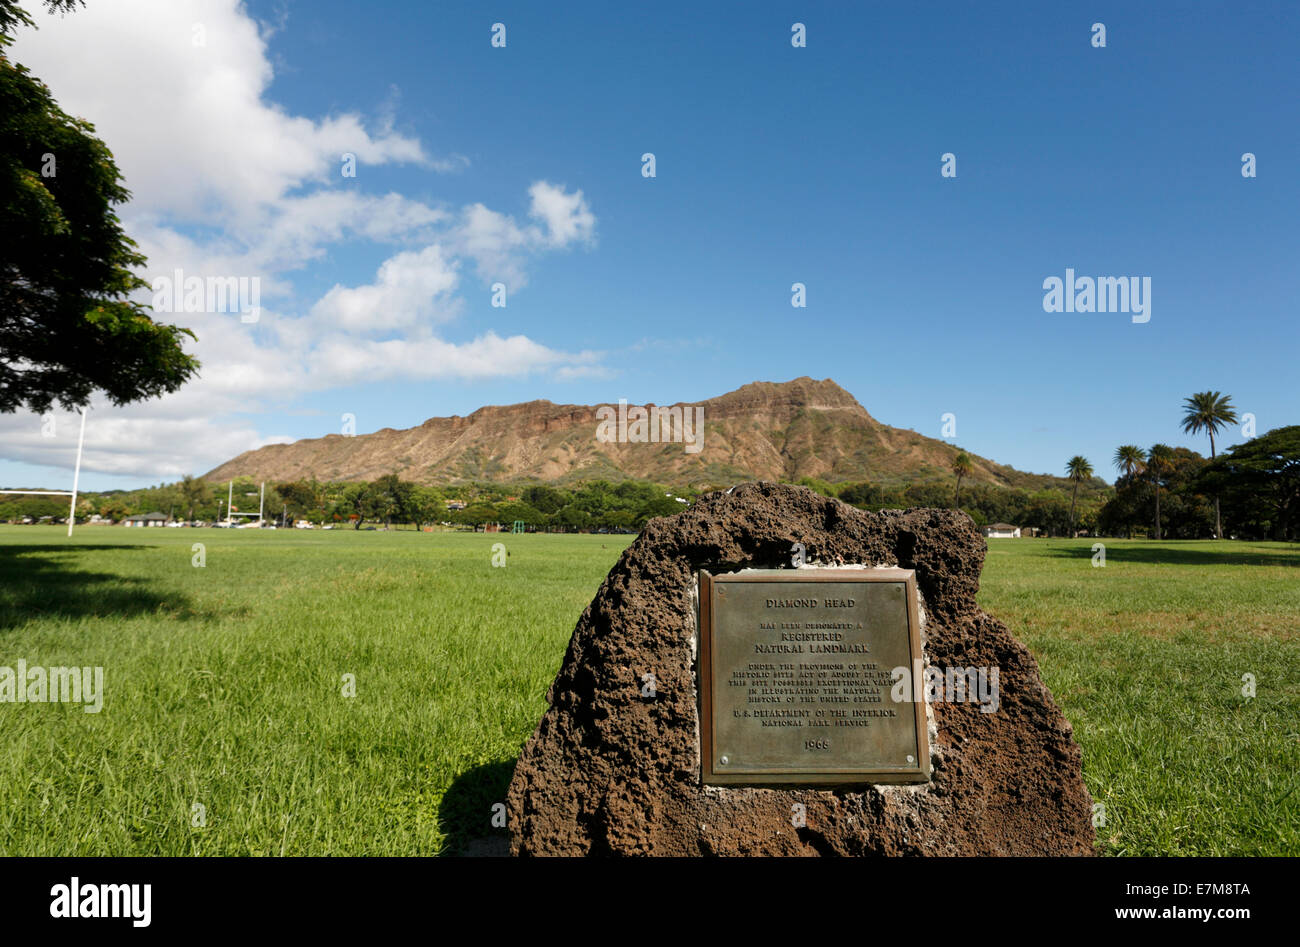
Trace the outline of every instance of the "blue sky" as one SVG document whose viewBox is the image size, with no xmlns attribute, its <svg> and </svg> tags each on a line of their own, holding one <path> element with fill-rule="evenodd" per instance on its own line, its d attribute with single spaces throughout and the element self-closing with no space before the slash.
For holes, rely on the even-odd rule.
<svg viewBox="0 0 1300 947">
<path fill-rule="evenodd" d="M 67 109 L 95 121 L 137 197 L 121 214 L 159 272 L 260 276 L 265 314 L 250 327 L 230 313 L 166 316 L 197 328 L 206 375 L 190 392 L 124 410 L 96 404 L 88 424 L 83 489 L 139 486 L 203 472 L 244 448 L 340 431 L 341 414 L 355 414 L 357 434 L 534 398 L 585 404 L 700 401 L 756 380 L 833 377 L 881 421 L 939 438 L 943 413 L 955 413 L 960 446 L 1023 470 L 1058 473 L 1080 452 L 1107 478 L 1118 443 L 1208 445 L 1179 431 L 1181 398 L 1198 390 L 1222 390 L 1264 430 L 1299 421 L 1294 384 L 1300 151 L 1295 4 L 995 4 L 906 4 L 891 8 L 812 3 L 677 4 L 497 3 L 485 14 L 473 4 L 276 2 L 122 0 L 112 14 L 91 8 L 20 37 L 13 56 L 47 81 Z M 0 481 L 59 488 L 69 481 L 76 426 L 62 417 L 56 438 L 41 438 L 39 417 L 3 417 Z M 1042 281 L 1069 268 L 1081 276 L 1150 276 L 1151 321 L 1136 325 L 1126 313 L 1044 313 Z M 490 306 L 493 275 L 508 274 L 508 306 Z M 341 151 L 359 154 L 355 179 L 339 175 Z M 791 308 L 791 283 L 807 285 L 807 309 Z M 791 47 L 792 23 L 806 24 L 807 48 Z M 506 48 L 491 47 L 492 23 L 506 24 Z M 956 155 L 956 178 L 940 177 L 943 153 Z M 641 176 L 642 153 L 656 154 L 656 178 Z M 1242 177 L 1242 153 L 1255 154 L 1258 177 Z M 1091 46 L 1093 22 L 1106 24 L 1106 48 Z M 191 44 L 194 23 L 205 26 L 204 46 Z"/>
</svg>

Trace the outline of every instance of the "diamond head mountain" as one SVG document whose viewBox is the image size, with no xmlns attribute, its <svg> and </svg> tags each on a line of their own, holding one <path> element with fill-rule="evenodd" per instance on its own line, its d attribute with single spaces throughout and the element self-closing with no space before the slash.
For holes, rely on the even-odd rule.
<svg viewBox="0 0 1300 947">
<path fill-rule="evenodd" d="M 706 401 L 665 406 L 558 405 L 544 399 L 507 406 L 485 406 L 466 416 L 432 418 L 417 427 L 350 436 L 336 434 L 248 451 L 203 475 L 212 482 L 243 476 L 277 482 L 314 477 L 320 480 L 363 481 L 394 473 L 403 479 L 434 485 L 476 481 L 561 483 L 588 480 L 646 480 L 681 488 L 711 489 L 747 480 L 796 481 L 807 476 L 831 482 L 861 481 L 896 484 L 951 478 L 950 464 L 961 449 L 949 443 L 878 422 L 836 382 L 802 377 L 785 383 L 755 382 Z M 1025 473 L 971 454 L 973 470 L 966 481 L 1034 489 L 1065 483 L 1061 478 Z"/>
</svg>

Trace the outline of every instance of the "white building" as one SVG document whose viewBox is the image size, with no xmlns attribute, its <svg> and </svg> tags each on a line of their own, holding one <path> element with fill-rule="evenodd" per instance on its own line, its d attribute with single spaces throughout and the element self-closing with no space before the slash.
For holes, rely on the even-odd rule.
<svg viewBox="0 0 1300 947">
<path fill-rule="evenodd" d="M 984 528 L 984 533 L 987 538 L 1021 538 L 1021 529 L 1014 525 L 1003 523 L 997 523 L 988 525 Z"/>
</svg>

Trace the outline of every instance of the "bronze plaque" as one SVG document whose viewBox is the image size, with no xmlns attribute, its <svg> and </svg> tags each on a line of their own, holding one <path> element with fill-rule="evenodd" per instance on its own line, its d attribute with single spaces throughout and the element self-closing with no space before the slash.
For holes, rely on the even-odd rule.
<svg viewBox="0 0 1300 947">
<path fill-rule="evenodd" d="M 929 779 L 929 750 L 923 701 L 895 702 L 891 696 L 895 667 L 911 673 L 922 658 L 914 571 L 898 569 L 802 569 L 798 570 L 757 570 L 713 576 L 703 571 L 699 577 L 701 743 L 703 784 L 799 784 L 922 783 Z"/>
</svg>

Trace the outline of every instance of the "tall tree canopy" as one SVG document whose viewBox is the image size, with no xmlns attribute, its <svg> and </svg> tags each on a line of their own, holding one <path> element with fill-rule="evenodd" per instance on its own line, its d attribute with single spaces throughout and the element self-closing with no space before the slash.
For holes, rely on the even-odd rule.
<svg viewBox="0 0 1300 947">
<path fill-rule="evenodd" d="M 1114 457 L 1114 464 L 1124 477 L 1131 477 L 1144 469 L 1146 458 L 1146 452 L 1140 447 L 1136 445 L 1122 445 L 1116 449 Z"/>
<path fill-rule="evenodd" d="M 198 361 L 183 351 L 183 336 L 194 337 L 188 329 L 154 322 L 147 306 L 127 296 L 149 285 L 132 271 L 146 263 L 112 209 L 129 198 L 109 149 L 93 135 L 93 125 L 62 112 L 45 85 L 5 55 L 15 28 L 33 21 L 13 0 L 0 0 L 0 411 L 11 412 L 23 407 L 45 412 L 55 401 L 70 409 L 86 405 L 97 390 L 119 405 L 177 390 L 197 371 Z M 46 0 L 50 10 L 73 10 L 80 0 Z"/>
<path fill-rule="evenodd" d="M 1198 392 L 1184 400 L 1184 415 L 1182 426 L 1184 432 L 1195 434 L 1204 431 L 1209 435 L 1212 461 L 1216 456 L 1215 435 L 1220 429 L 1237 422 L 1238 417 L 1231 403 L 1231 397 L 1216 391 Z M 1219 499 L 1216 494 L 1215 501 L 1215 538 L 1222 538 L 1222 530 Z"/>
<path fill-rule="evenodd" d="M 0 47 L 7 45 L 14 30 L 18 25 L 35 26 L 30 17 L 21 7 L 16 0 L 0 0 Z M 44 0 L 46 8 L 51 12 L 67 12 L 85 5 L 84 0 Z"/>
<path fill-rule="evenodd" d="M 1075 535 L 1075 508 L 1079 484 L 1091 478 L 1094 472 L 1093 467 L 1087 459 L 1080 455 L 1076 455 L 1067 462 L 1066 472 L 1068 477 L 1073 483 L 1070 510 L 1070 524 L 1071 536 Z"/>
<path fill-rule="evenodd" d="M 1160 536 L 1166 539 L 1200 539 L 1213 537 L 1214 515 L 1212 499 L 1199 482 L 1199 476 L 1209 461 L 1189 448 L 1157 446 L 1154 469 L 1147 466 L 1145 451 L 1140 451 L 1143 460 L 1128 468 L 1121 466 L 1122 476 L 1116 481 L 1114 497 L 1109 498 L 1099 513 L 1098 524 L 1102 532 L 1132 535 L 1134 525 L 1147 524 L 1150 536 L 1154 537 L 1156 490 L 1158 486 L 1160 507 Z"/>
<path fill-rule="evenodd" d="M 1156 444 L 1148 451 L 1146 466 L 1146 471 L 1151 478 L 1154 486 L 1155 506 L 1155 525 L 1154 538 L 1158 540 L 1163 538 L 1161 518 L 1161 485 L 1171 471 L 1174 454 L 1174 449 L 1164 444 Z"/>
<path fill-rule="evenodd" d="M 970 475 L 973 470 L 973 464 L 968 454 L 964 451 L 957 454 L 951 463 L 951 468 L 957 479 L 954 507 L 960 510 L 960 500 L 961 482 L 963 478 Z"/>
<path fill-rule="evenodd" d="M 1235 532 L 1258 538 L 1268 537 L 1277 540 L 1300 539 L 1300 424 L 1276 429 L 1230 449 L 1202 472 L 1201 479 L 1205 487 L 1221 495 L 1231 514 Z"/>
</svg>

